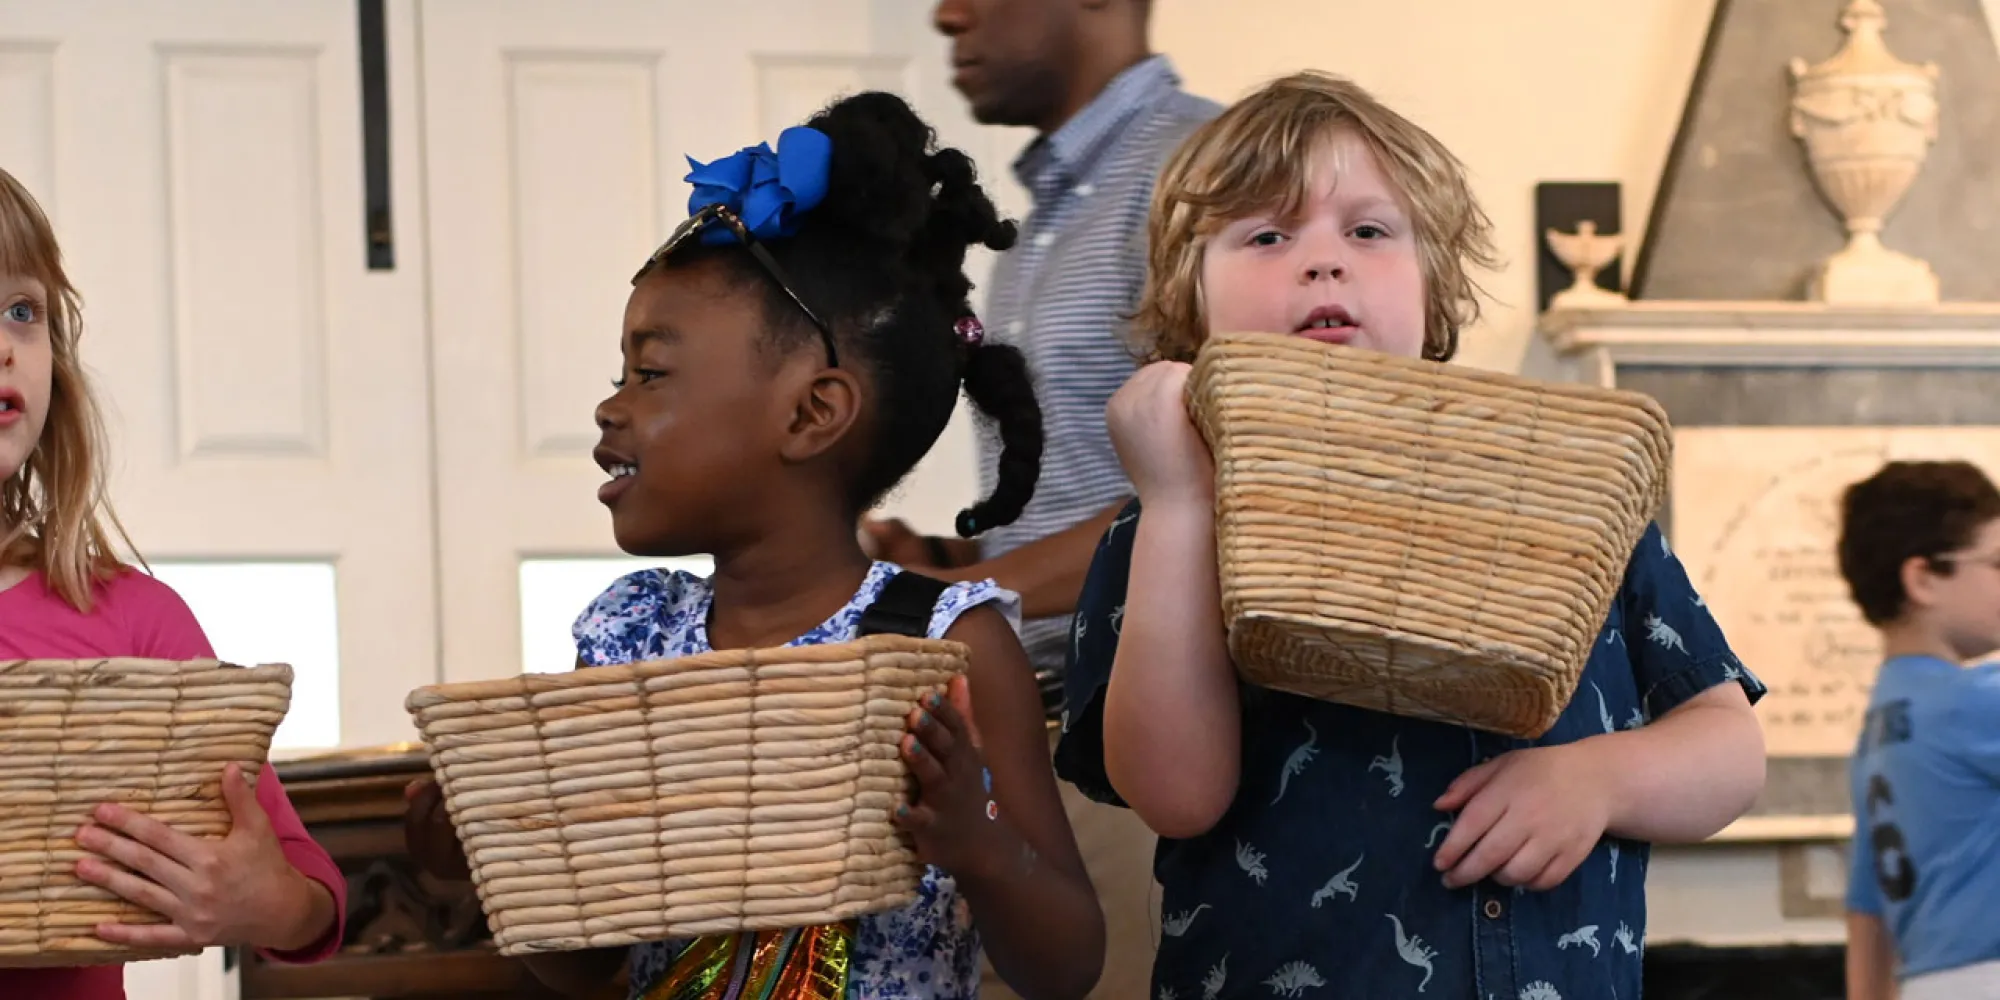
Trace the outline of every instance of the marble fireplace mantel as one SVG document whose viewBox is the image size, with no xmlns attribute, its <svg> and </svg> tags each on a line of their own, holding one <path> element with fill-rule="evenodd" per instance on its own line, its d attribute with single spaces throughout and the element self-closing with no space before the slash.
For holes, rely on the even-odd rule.
<svg viewBox="0 0 2000 1000">
<path fill-rule="evenodd" d="M 1802 302 L 1642 301 L 1606 308 L 1551 309 L 1539 319 L 1539 330 L 1560 358 L 1583 363 L 1576 374 L 1589 381 L 1612 386 L 1619 366 L 1743 366 L 1905 368 L 2000 368 L 2000 303 L 1948 303 L 1922 309 L 1838 307 Z"/>
</svg>

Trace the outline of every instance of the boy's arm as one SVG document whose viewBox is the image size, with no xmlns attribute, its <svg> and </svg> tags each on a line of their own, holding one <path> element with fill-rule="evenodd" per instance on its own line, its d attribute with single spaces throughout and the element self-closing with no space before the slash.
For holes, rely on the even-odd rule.
<svg viewBox="0 0 2000 1000">
<path fill-rule="evenodd" d="M 1240 724 L 1236 678 L 1226 650 L 1217 580 L 1212 506 L 1195 503 L 1164 503 L 1146 507 L 1137 524 L 1125 616 L 1104 707 L 1105 761 L 1108 777 L 1126 803 L 1159 835 L 1183 840 L 1212 829 L 1234 799 L 1240 774 Z"/>
<path fill-rule="evenodd" d="M 1894 976 L 1896 962 L 1892 941 L 1885 925 L 1879 915 L 1850 911 L 1847 915 L 1846 978 L 1848 1000 L 1895 1000 L 1897 993 Z"/>
<path fill-rule="evenodd" d="M 1145 368 L 1115 396 L 1108 413 L 1114 438 L 1139 491 L 1142 508 L 1133 545 L 1126 604 L 1104 707 L 1104 756 L 1107 775 L 1119 794 L 1150 828 L 1163 837 L 1186 839 L 1210 830 L 1234 800 L 1239 778 L 1240 724 L 1237 680 L 1228 653 L 1221 614 L 1214 529 L 1213 470 L 1207 453 L 1184 408 L 1185 365 L 1157 364 Z"/>
<path fill-rule="evenodd" d="M 1022 617 L 1033 619 L 1073 613 L 1097 543 L 1128 498 L 1121 498 L 1104 510 L 1075 525 L 988 560 L 980 560 L 976 541 L 919 536 L 900 521 L 872 521 L 863 527 L 872 540 L 877 557 L 895 562 L 907 569 L 949 582 L 968 582 L 989 579 L 1022 597 Z M 936 566 L 938 553 L 950 556 L 950 565 Z"/>
<path fill-rule="evenodd" d="M 1589 754 L 1603 770 L 1604 786 L 1611 801 L 1606 831 L 1613 836 L 1656 843 L 1697 843 L 1721 830 L 1748 809 L 1764 786 L 1766 757 L 1761 727 L 1741 686 L 1724 683 L 1702 692 L 1641 729 L 1597 736 L 1574 745 L 1579 753 Z"/>
<path fill-rule="evenodd" d="M 1600 734 L 1568 744 L 1534 747 L 1502 755 L 1464 772 L 1434 805 L 1459 815 L 1435 859 L 1449 886 L 1467 885 L 1491 875 L 1504 883 L 1548 890 L 1566 879 L 1606 834 L 1651 842 L 1689 842 L 1711 836 L 1749 808 L 1764 784 L 1765 758 L 1761 729 L 1750 706 L 1766 689 L 1738 660 L 1657 527 L 1650 524 L 1631 556 L 1619 598 L 1623 631 L 1600 640 L 1623 647 L 1649 723 L 1636 730 Z"/>
<path fill-rule="evenodd" d="M 1657 525 L 1648 525 L 1630 559 L 1621 593 L 1626 652 L 1649 723 L 1637 729 L 1594 737 L 1575 746 L 1598 763 L 1608 797 L 1607 833 L 1655 843 L 1685 843 L 1709 838 L 1747 810 L 1764 786 L 1766 757 L 1761 728 L 1751 706 L 1766 689 L 1742 664 Z"/>
</svg>

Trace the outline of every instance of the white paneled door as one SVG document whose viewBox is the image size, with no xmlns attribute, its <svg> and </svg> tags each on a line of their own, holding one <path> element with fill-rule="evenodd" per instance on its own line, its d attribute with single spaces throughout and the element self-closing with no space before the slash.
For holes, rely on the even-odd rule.
<svg viewBox="0 0 2000 1000">
<path fill-rule="evenodd" d="M 958 97 L 946 85 L 946 43 L 931 30 L 929 0 L 764 0 L 731 6 L 655 0 L 423 0 L 425 112 L 437 412 L 444 674 L 453 681 L 503 676 L 523 670 L 522 628 L 550 633 L 548 663 L 526 663 L 528 669 L 565 669 L 572 656 L 558 636 L 596 588 L 624 570 L 594 491 L 603 478 L 588 456 L 597 438 L 591 415 L 619 370 L 618 334 L 631 273 L 686 212 L 685 153 L 707 160 L 775 136 L 844 92 L 886 88 L 909 98 L 949 142 L 991 142 L 992 134 L 971 127 Z M 924 469 L 898 501 L 928 526 L 941 529 L 971 496 L 965 429 L 949 432 L 957 453 Z M 577 584 L 553 590 L 536 584 L 537 570 L 558 567 Z M 986 176 L 1004 175 L 1004 160 L 974 146 Z M 563 592 L 569 603 L 524 605 L 526 594 Z"/>
<path fill-rule="evenodd" d="M 50 211 L 85 303 L 84 354 L 104 403 L 112 441 L 113 497 L 134 541 L 163 577 L 182 590 L 225 658 L 293 661 L 301 674 L 279 752 L 406 739 L 405 691 L 436 678 L 435 585 L 421 215 L 414 115 L 394 121 L 397 269 L 370 272 L 366 257 L 356 5 L 350 0 L 176 0 L 172 2 L 0 0 L 0 165 L 21 177 Z M 127 991 L 134 997 L 209 998 L 227 994 L 216 951 L 198 959 L 130 966 Z M 406 44 L 389 77 L 405 108 L 415 109 L 414 11 L 400 10 L 392 28 Z"/>
<path fill-rule="evenodd" d="M 84 353 L 108 413 L 116 504 L 140 551 L 185 592 L 225 657 L 299 661 L 299 690 L 280 742 L 292 749 L 392 742 L 411 732 L 400 704 L 408 688 L 435 679 L 435 598 L 422 234 L 413 115 L 394 123 L 397 267 L 371 272 L 366 260 L 356 8 L 351 0 L 178 0 L 174 3 L 9 0 L 0 4 L 1 163 L 24 178 L 51 212 L 85 302 Z M 414 108 L 414 53 L 407 53 L 391 83 Z"/>
</svg>

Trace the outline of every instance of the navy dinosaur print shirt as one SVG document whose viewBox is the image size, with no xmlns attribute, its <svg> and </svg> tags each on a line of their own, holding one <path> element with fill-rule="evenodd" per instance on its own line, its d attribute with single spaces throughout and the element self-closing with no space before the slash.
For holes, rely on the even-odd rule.
<svg viewBox="0 0 2000 1000">
<path fill-rule="evenodd" d="M 1571 703 L 1547 735 L 1532 741 L 1393 716 L 1249 686 L 1242 690 L 1242 774 L 1236 800 L 1215 828 L 1193 840 L 1160 840 L 1154 870 L 1162 888 L 1162 929 L 1151 1000 L 1233 1000 L 1241 998 L 1508 1000 L 1632 1000 L 1640 996 L 1648 846 L 1607 836 L 1566 882 L 1550 892 L 1519 891 L 1490 882 L 1449 891 L 1432 863 L 1453 818 L 1430 805 L 1469 767 L 1513 749 L 1574 742 L 1593 735 L 1642 726 L 1716 685 L 1738 682 L 1754 703 L 1765 689 L 1739 662 L 1656 525 L 1648 525 Z M 1101 705 L 1116 650 L 1139 507 L 1134 500 L 1102 539 L 1080 598 L 1066 682 L 1069 712 L 1055 760 L 1059 775 L 1098 801 L 1122 805 L 1104 773 Z"/>
</svg>

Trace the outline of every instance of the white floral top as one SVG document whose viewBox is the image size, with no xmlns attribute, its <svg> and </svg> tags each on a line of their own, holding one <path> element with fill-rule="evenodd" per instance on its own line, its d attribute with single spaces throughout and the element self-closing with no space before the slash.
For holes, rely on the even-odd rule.
<svg viewBox="0 0 2000 1000">
<path fill-rule="evenodd" d="M 916 902 L 904 909 L 859 918 L 853 950 L 848 1000 L 975 1000 L 978 992 L 980 945 L 967 908 L 951 876 L 934 867 L 926 869 Z M 572 627 L 581 663 L 596 666 L 693 655 L 711 650 L 706 627 L 713 594 L 708 581 L 682 571 L 645 570 L 622 577 L 593 600 Z M 989 581 L 951 586 L 939 598 L 928 627 L 928 636 L 940 639 L 965 611 L 983 604 L 993 604 L 1019 629 L 1019 597 Z M 855 596 L 831 618 L 787 645 L 825 644 L 852 640 L 862 615 L 899 568 L 875 562 Z M 666 971 L 685 943 L 670 941 L 636 944 L 630 954 L 632 997 L 638 997 Z"/>
</svg>

